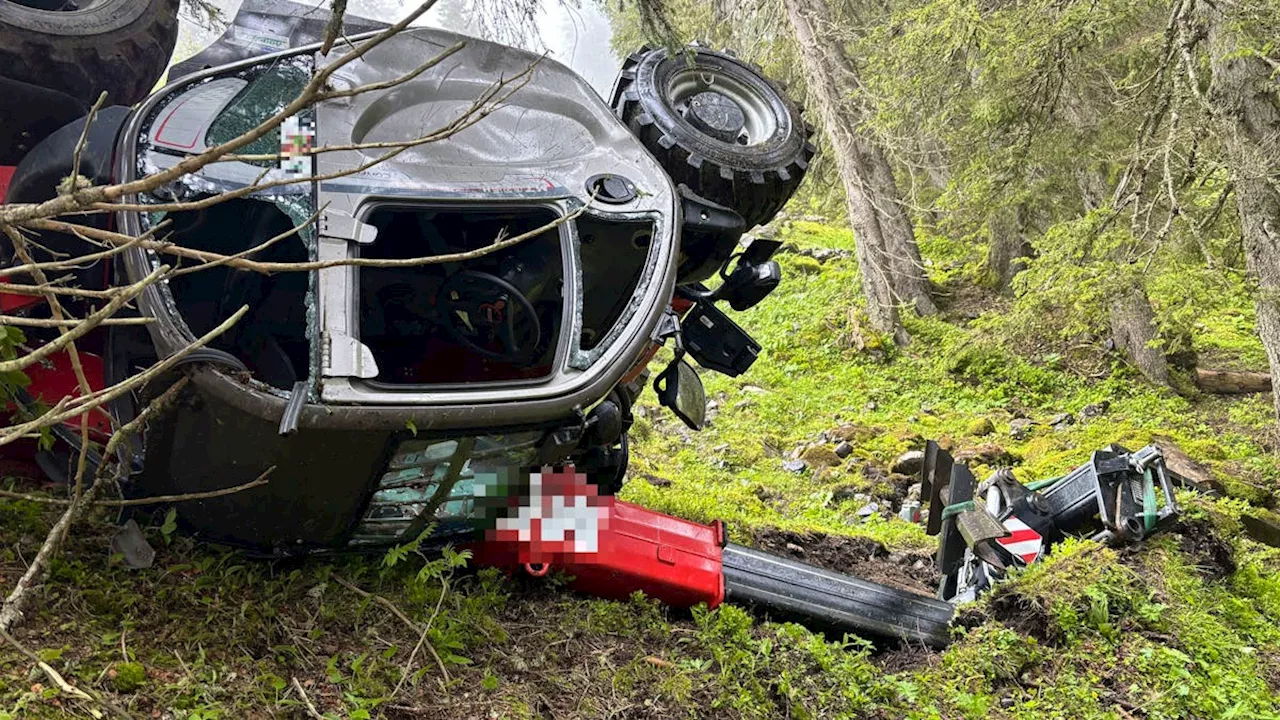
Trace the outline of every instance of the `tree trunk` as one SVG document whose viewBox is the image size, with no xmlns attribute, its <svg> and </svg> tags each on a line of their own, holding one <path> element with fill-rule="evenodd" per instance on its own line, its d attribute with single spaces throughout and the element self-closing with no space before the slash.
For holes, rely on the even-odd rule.
<svg viewBox="0 0 1280 720">
<path fill-rule="evenodd" d="M 783 0 L 796 37 L 809 94 L 822 119 L 845 190 L 871 324 L 877 331 L 893 333 L 898 342 L 906 341 L 897 306 L 908 303 L 922 314 L 935 311 L 911 224 L 883 149 L 858 131 L 863 121 L 861 109 L 851 100 L 857 87 L 856 72 L 837 37 L 832 33 L 831 18 L 825 0 Z"/>
<path fill-rule="evenodd" d="M 988 225 L 990 235 L 987 256 L 987 279 L 992 289 L 1005 294 L 1010 290 L 1013 278 L 1025 267 L 1025 259 L 1032 257 L 1032 246 L 1026 235 L 1025 207 L 1020 205 L 1015 208 L 1004 208 L 993 214 Z"/>
<path fill-rule="evenodd" d="M 1148 297 L 1139 287 L 1117 297 L 1113 303 L 1111 313 L 1111 325 L 1116 346 L 1126 352 L 1142 374 L 1150 381 L 1162 385 L 1169 385 L 1169 369 L 1162 348 L 1152 346 L 1156 338 L 1154 315 Z"/>
<path fill-rule="evenodd" d="M 1233 17 L 1224 17 L 1223 8 L 1237 8 L 1233 5 L 1211 5 L 1203 1 L 1197 5 L 1197 17 L 1207 30 L 1212 78 L 1209 99 L 1224 142 L 1239 215 L 1247 268 L 1259 285 L 1255 299 L 1258 333 L 1267 354 L 1272 374 L 1280 373 L 1280 192 L 1273 183 L 1280 174 L 1280 103 L 1270 69 L 1263 59 L 1237 52 L 1247 46 Z M 1274 398 L 1278 417 L 1280 413 L 1280 392 Z"/>
<path fill-rule="evenodd" d="M 876 200 L 875 208 L 880 215 L 893 268 L 894 288 L 902 303 L 911 305 L 919 315 L 930 315 L 938 312 L 931 296 L 927 276 L 915 237 L 912 221 L 901 201 L 901 194 L 897 186 L 891 166 L 882 148 L 864 137 L 866 161 L 871 170 Z"/>
</svg>

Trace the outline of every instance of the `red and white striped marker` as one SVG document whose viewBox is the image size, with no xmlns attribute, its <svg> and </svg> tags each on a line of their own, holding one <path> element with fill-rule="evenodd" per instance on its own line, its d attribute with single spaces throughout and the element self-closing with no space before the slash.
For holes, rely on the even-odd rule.
<svg viewBox="0 0 1280 720">
<path fill-rule="evenodd" d="M 1043 537 L 1029 526 L 1014 516 L 1010 517 L 1003 521 L 1003 525 L 1011 532 L 1010 536 L 1002 538 L 997 538 L 997 542 L 1012 554 L 1021 557 L 1025 563 L 1029 564 L 1035 561 L 1041 553 L 1043 546 Z"/>
</svg>

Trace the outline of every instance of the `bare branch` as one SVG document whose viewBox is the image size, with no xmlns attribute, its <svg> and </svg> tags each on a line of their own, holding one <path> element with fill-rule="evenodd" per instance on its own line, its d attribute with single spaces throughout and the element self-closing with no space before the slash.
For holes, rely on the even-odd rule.
<svg viewBox="0 0 1280 720">
<path fill-rule="evenodd" d="M 76 327 L 88 320 L 81 318 L 52 319 L 40 318 L 32 318 L 8 315 L 0 315 L 0 325 L 20 326 L 50 328 L 63 327 Z M 116 325 L 144 325 L 153 322 L 153 318 L 144 317 L 136 318 L 110 318 L 99 321 L 99 325 L 107 326 Z"/>
<path fill-rule="evenodd" d="M 268 476 L 277 468 L 273 465 L 252 481 L 231 487 L 208 491 L 184 494 L 164 495 L 125 499 L 95 499 L 87 503 L 98 506 L 121 507 L 179 503 L 188 501 L 210 499 L 234 494 L 268 484 Z M 0 497 L 44 504 L 60 505 L 64 506 L 73 504 L 74 500 L 5 490 L 0 490 Z"/>
<path fill-rule="evenodd" d="M 0 373 L 5 372 L 19 371 L 44 359 L 83 336 L 113 315 L 130 300 L 140 294 L 145 288 L 161 278 L 169 271 L 169 266 L 161 266 L 153 271 L 140 281 L 128 287 L 124 292 L 114 297 L 101 309 L 91 314 L 80 323 L 53 340 L 37 348 L 30 353 L 12 360 L 0 361 Z"/>
<path fill-rule="evenodd" d="M 200 270 L 217 264 L 266 274 L 282 272 L 303 272 L 345 266 L 391 268 L 414 267 L 471 260 L 504 250 L 556 228 L 581 216 L 591 205 L 587 204 L 539 227 L 509 238 L 498 237 L 492 244 L 473 250 L 442 255 L 392 259 L 368 258 L 346 258 L 300 262 L 256 261 L 241 257 L 262 248 L 257 248 L 235 255 L 227 255 L 189 248 L 171 243 L 158 241 L 142 241 L 141 246 L 160 253 L 207 263 Z M 88 236 L 108 242 L 127 242 L 134 239 L 127 235 L 85 226 L 76 226 L 61 220 L 34 220 L 29 223 L 31 227 L 66 232 L 74 227 Z"/>
<path fill-rule="evenodd" d="M 83 150 L 87 143 L 90 127 L 107 99 L 108 92 L 102 91 L 90 110 L 79 138 L 73 152 L 72 169 L 67 186 L 68 194 L 79 188 L 81 159 Z"/>
<path fill-rule="evenodd" d="M 55 425 L 99 407 L 126 393 L 144 386 L 152 380 L 173 368 L 188 352 L 203 346 L 225 332 L 248 312 L 248 306 L 243 306 L 225 321 L 178 352 L 157 363 L 146 370 L 114 385 L 83 396 L 62 398 L 53 409 L 30 421 L 5 429 L 0 435 L 0 446 L 6 445 L 38 429 Z"/>
<path fill-rule="evenodd" d="M 0 607 L 0 629 L 7 632 L 23 615 L 26 606 L 29 602 L 34 588 L 44 581 L 49 561 L 60 546 L 70 528 L 82 513 L 87 501 L 91 501 L 105 483 L 107 462 L 99 466 L 93 482 L 82 495 L 77 495 L 67 509 L 51 529 L 37 554 L 23 575 Z M 188 382 L 187 378 L 181 378 L 149 404 L 131 421 L 119 429 L 108 442 L 103 457 L 111 457 L 118 446 L 157 412 L 165 407 Z"/>
</svg>

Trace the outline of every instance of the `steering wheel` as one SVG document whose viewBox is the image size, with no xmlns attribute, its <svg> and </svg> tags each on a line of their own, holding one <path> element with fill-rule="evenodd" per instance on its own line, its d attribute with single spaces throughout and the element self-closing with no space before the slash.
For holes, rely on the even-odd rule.
<svg viewBox="0 0 1280 720">
<path fill-rule="evenodd" d="M 440 288 L 439 297 L 440 308 L 446 316 L 445 329 L 455 340 L 470 350 L 484 357 L 512 362 L 523 360 L 538 344 L 541 337 L 541 328 L 537 313 L 531 301 L 510 283 L 490 273 L 467 270 L 457 272 L 447 278 Z"/>
</svg>

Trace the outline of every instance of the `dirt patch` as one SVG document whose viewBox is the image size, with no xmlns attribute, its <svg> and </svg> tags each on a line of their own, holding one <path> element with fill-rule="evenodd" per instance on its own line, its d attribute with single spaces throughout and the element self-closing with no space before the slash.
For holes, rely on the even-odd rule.
<svg viewBox="0 0 1280 720">
<path fill-rule="evenodd" d="M 938 651 L 919 645 L 904 644 L 900 645 L 885 644 L 881 651 L 873 653 L 870 660 L 883 672 L 889 674 L 895 674 L 905 672 L 916 672 L 935 667 L 940 663 L 941 655 Z"/>
<path fill-rule="evenodd" d="M 814 533 L 801 533 L 771 528 L 758 531 L 753 538 L 753 545 L 759 549 L 826 569 L 923 595 L 933 595 L 939 579 L 932 557 L 913 553 L 889 552 L 882 544 L 870 539 Z"/>
<path fill-rule="evenodd" d="M 1219 580 L 1232 574 L 1237 568 L 1232 548 L 1227 542 L 1220 538 L 1211 524 L 1203 520 L 1187 520 L 1179 523 L 1173 530 L 1178 533 L 1180 549 L 1192 560 L 1199 574 L 1206 580 Z"/>
<path fill-rule="evenodd" d="M 996 587 L 987 605 L 989 615 L 1016 632 L 1033 637 L 1052 646 L 1061 640 L 1055 623 L 1041 604 L 1019 593 Z M 970 623 L 977 617 L 967 619 Z"/>
</svg>

